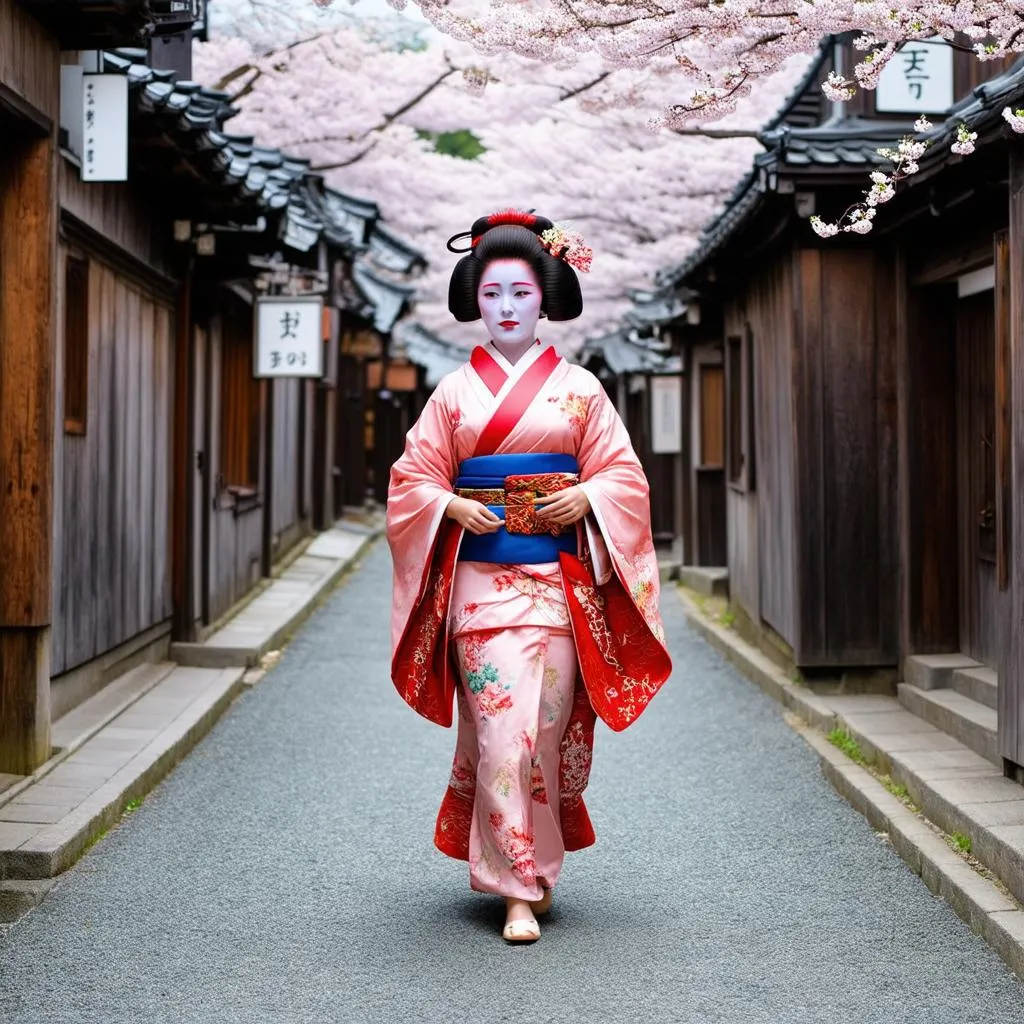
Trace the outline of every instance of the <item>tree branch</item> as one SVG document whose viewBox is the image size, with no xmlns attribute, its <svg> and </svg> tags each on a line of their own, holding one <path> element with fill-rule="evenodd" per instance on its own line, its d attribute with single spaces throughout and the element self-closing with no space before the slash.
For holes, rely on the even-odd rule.
<svg viewBox="0 0 1024 1024">
<path fill-rule="evenodd" d="M 591 81 L 575 89 L 565 92 L 559 97 L 559 101 L 563 102 L 573 98 L 594 87 L 601 83 L 611 75 L 611 71 L 604 71 Z"/>
<path fill-rule="evenodd" d="M 341 161 L 330 163 L 312 165 L 311 170 L 318 172 L 323 172 L 348 167 L 360 161 L 376 148 L 380 140 L 374 140 L 366 149 L 351 158 Z"/>
<path fill-rule="evenodd" d="M 761 131 L 753 129 L 719 129 L 697 127 L 689 128 L 672 129 L 674 133 L 681 136 L 695 136 L 713 139 L 724 139 L 743 138 L 760 139 Z"/>
</svg>

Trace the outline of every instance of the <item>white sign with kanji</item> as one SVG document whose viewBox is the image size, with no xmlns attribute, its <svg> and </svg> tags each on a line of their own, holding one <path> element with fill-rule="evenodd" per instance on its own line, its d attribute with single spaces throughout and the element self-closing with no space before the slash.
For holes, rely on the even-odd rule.
<svg viewBox="0 0 1024 1024">
<path fill-rule="evenodd" d="M 257 300 L 254 376 L 259 377 L 312 377 L 319 378 L 323 376 L 323 298 L 268 297 Z"/>
<path fill-rule="evenodd" d="M 84 74 L 82 78 L 82 131 L 73 133 L 81 142 L 81 179 L 88 182 L 109 181 L 126 181 L 128 177 L 128 136 L 129 132 L 128 81 L 126 76 L 118 74 Z"/>
<path fill-rule="evenodd" d="M 907 42 L 899 52 L 895 53 L 881 73 L 876 91 L 876 110 L 880 112 L 923 113 L 945 113 L 954 103 L 953 50 L 942 39 Z"/>
<path fill-rule="evenodd" d="M 659 375 L 650 377 L 651 449 L 654 454 L 677 454 L 682 452 L 682 379 L 679 374 Z"/>
</svg>

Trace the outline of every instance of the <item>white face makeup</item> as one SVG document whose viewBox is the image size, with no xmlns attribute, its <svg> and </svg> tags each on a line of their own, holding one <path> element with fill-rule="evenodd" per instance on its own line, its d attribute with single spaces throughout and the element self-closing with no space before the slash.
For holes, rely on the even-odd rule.
<svg viewBox="0 0 1024 1024">
<path fill-rule="evenodd" d="M 523 260 L 495 260 L 485 267 L 477 295 L 481 316 L 493 342 L 501 348 L 520 349 L 533 343 L 536 338 L 536 329 L 542 302 L 542 291 L 534 270 Z"/>
</svg>

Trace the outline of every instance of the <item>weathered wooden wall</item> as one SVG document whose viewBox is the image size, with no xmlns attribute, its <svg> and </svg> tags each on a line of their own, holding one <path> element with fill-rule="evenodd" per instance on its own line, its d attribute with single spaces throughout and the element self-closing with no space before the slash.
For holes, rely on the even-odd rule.
<svg viewBox="0 0 1024 1024">
<path fill-rule="evenodd" d="M 116 246 L 157 273 L 173 276 L 171 250 L 172 242 L 170 222 L 163 218 L 153 202 L 128 183 L 82 183 L 78 168 L 63 158 L 60 162 L 60 193 L 62 210 L 97 231 L 107 245 Z"/>
<path fill-rule="evenodd" d="M 273 533 L 280 538 L 277 554 L 283 554 L 294 540 L 294 535 L 300 524 L 301 506 L 306 505 L 306 481 L 308 477 L 308 425 L 305 421 L 308 409 L 300 396 L 306 382 L 297 380 L 280 380 L 273 383 L 275 388 L 274 415 L 274 436 Z M 300 502 L 300 485 L 303 493 Z"/>
<path fill-rule="evenodd" d="M 55 676 L 110 650 L 170 616 L 170 469 L 174 336 L 174 312 L 166 298 L 148 292 L 93 257 L 89 261 L 88 404 L 86 433 L 69 435 L 62 428 L 60 392 L 57 404 L 54 541 L 55 546 L 52 669 Z M 57 379 L 62 381 L 63 344 L 58 345 Z M 63 308 L 57 322 L 63 326 Z"/>
<path fill-rule="evenodd" d="M 749 323 L 755 360 L 754 411 L 757 469 L 755 490 L 745 493 L 730 489 L 728 495 L 728 520 L 730 587 L 732 596 L 755 622 L 762 620 L 789 644 L 795 647 L 797 594 L 795 567 L 796 523 L 795 515 L 793 429 L 793 326 L 794 322 L 793 269 L 788 259 L 779 259 L 749 281 L 743 299 L 728 307 L 725 334 L 742 337 Z"/>
<path fill-rule="evenodd" d="M 42 26 L 14 0 L 0 0 L 0 83 L 57 123 L 59 112 L 59 70 L 60 54 L 58 42 L 46 33 Z"/>
<path fill-rule="evenodd" d="M 795 649 L 798 665 L 878 665 L 895 663 L 898 657 L 897 603 L 896 450 L 895 307 L 894 267 L 884 256 L 869 250 L 815 249 L 796 253 L 794 289 L 796 311 L 793 378 L 794 515 L 798 605 Z"/>
</svg>

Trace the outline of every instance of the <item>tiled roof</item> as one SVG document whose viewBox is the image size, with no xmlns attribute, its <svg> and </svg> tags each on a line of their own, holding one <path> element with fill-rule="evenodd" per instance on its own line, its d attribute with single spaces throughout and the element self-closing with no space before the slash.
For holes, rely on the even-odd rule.
<svg viewBox="0 0 1024 1024">
<path fill-rule="evenodd" d="M 424 368 L 426 383 L 429 387 L 435 387 L 445 375 L 457 369 L 467 361 L 470 352 L 466 348 L 449 342 L 418 324 L 412 323 L 403 323 L 397 328 L 395 337 L 407 358 L 412 362 Z"/>
<path fill-rule="evenodd" d="M 624 315 L 625 320 L 631 327 L 642 328 L 669 323 L 686 313 L 687 301 L 691 294 L 684 294 L 671 288 L 661 288 L 656 290 L 638 289 L 627 289 L 627 293 L 634 304 Z"/>
<path fill-rule="evenodd" d="M 406 274 L 425 267 L 427 262 L 423 254 L 399 238 L 379 223 L 375 223 L 369 242 L 370 254 L 376 265 L 386 270 Z"/>
<path fill-rule="evenodd" d="M 577 356 L 577 361 L 585 367 L 598 360 L 603 361 L 613 375 L 680 372 L 681 364 L 678 357 L 668 352 L 669 346 L 641 339 L 635 330 L 621 328 L 607 334 L 586 340 Z"/>
<path fill-rule="evenodd" d="M 148 67 L 146 50 L 123 48 L 103 53 L 104 71 L 126 75 L 134 98 L 133 159 L 141 163 L 147 176 L 172 178 L 182 190 L 190 190 L 189 204 L 208 215 L 239 221 L 257 221 L 259 217 L 275 213 L 280 224 L 280 242 L 297 253 L 310 253 L 323 239 L 354 262 L 352 277 L 357 287 L 356 312 L 387 334 L 410 304 L 414 288 L 376 272 L 376 267 L 400 276 L 426 264 L 423 256 L 380 225 L 380 208 L 371 200 L 354 197 L 325 185 L 322 177 L 312 171 L 308 161 L 257 143 L 252 136 L 225 131 L 225 123 L 238 112 L 225 93 L 203 87 L 197 83 L 177 80 L 174 73 Z"/>
<path fill-rule="evenodd" d="M 135 132 L 141 137 L 132 150 L 139 160 L 147 164 L 146 171 L 173 175 L 186 189 L 190 184 L 198 197 L 214 204 L 220 214 L 251 218 L 270 212 L 289 210 L 290 217 L 299 223 L 304 219 L 319 233 L 324 229 L 326 206 L 312 202 L 309 161 L 289 156 L 278 149 L 258 145 L 253 137 L 227 132 L 224 123 L 237 113 L 226 94 L 189 81 L 178 81 L 174 73 L 154 69 L 145 64 L 147 51 L 124 48 L 103 53 L 104 71 L 126 74 L 134 100 Z M 187 169 L 175 168 L 165 159 L 153 159 L 153 149 L 172 150 Z"/>
<path fill-rule="evenodd" d="M 372 316 L 366 316 L 373 322 L 376 329 L 383 334 L 390 333 L 401 316 L 407 312 L 415 292 L 415 287 L 390 280 L 373 271 L 364 261 L 360 260 L 353 265 L 352 278 L 359 291 L 373 309 Z"/>
<path fill-rule="evenodd" d="M 767 131 L 760 138 L 768 150 L 755 158 L 753 171 L 745 177 L 728 202 L 725 211 L 704 231 L 698 248 L 679 264 L 664 269 L 655 277 L 659 285 L 672 286 L 684 281 L 692 272 L 718 252 L 738 230 L 753 217 L 780 176 L 834 176 L 864 174 L 872 168 L 889 164 L 876 150 L 893 146 L 912 129 L 911 122 L 850 117 L 811 128 L 780 128 Z M 1008 133 L 1000 114 L 1003 108 L 1024 98 L 1024 57 L 1010 69 L 981 86 L 954 107 L 947 118 L 923 138 L 929 142 L 929 149 L 920 161 L 921 171 L 907 182 L 911 187 L 938 172 L 945 164 L 958 159 L 948 150 L 962 122 L 979 133 L 978 146 Z"/>
</svg>

